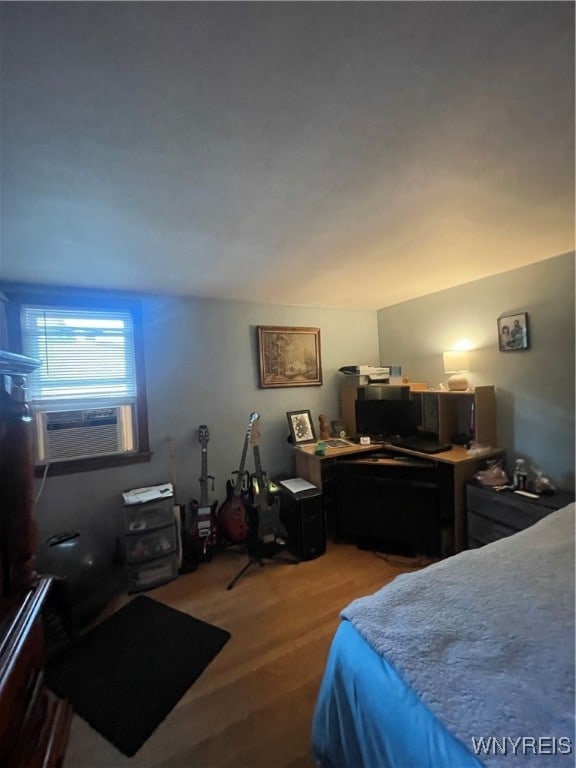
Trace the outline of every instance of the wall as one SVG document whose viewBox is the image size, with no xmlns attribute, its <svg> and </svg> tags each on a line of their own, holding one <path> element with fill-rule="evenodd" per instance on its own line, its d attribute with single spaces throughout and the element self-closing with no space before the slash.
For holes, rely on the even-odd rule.
<svg viewBox="0 0 576 768">
<path fill-rule="evenodd" d="M 460 339 L 468 339 L 474 348 L 470 355 L 471 370 L 468 379 L 473 384 L 492 384 L 496 385 L 498 416 L 498 444 L 507 450 L 508 466 L 520 455 L 541 468 L 559 487 L 574 490 L 574 370 L 575 366 L 574 307 L 574 253 L 568 253 L 535 264 L 377 311 L 381 364 L 401 362 L 404 374 L 416 381 L 425 381 L 434 387 L 447 380 L 442 367 L 442 351 L 452 348 Z M 498 350 L 497 321 L 498 315 L 528 312 L 530 346 L 528 350 L 503 353 Z"/>
<path fill-rule="evenodd" d="M 57 531 L 78 528 L 98 543 L 95 549 L 111 553 L 121 530 L 121 491 L 175 479 L 178 502 L 184 503 L 198 493 L 201 458 L 197 429 L 201 423 L 209 426 L 208 471 L 216 477 L 215 497 L 221 503 L 225 498 L 225 483 L 230 473 L 238 467 L 250 412 L 260 412 L 262 439 L 260 449 L 264 469 L 271 475 L 294 470 L 294 452 L 285 440 L 289 432 L 286 411 L 310 408 L 317 429 L 319 413 L 326 413 L 332 420 L 338 417 L 339 366 L 359 362 L 376 365 L 379 357 L 375 311 L 343 311 L 171 297 L 143 296 L 144 333 L 151 450 L 154 458 L 147 464 L 47 478 L 36 508 L 40 542 Z M 256 325 L 312 326 L 321 328 L 323 386 L 270 389 L 259 389 Z M 173 475 L 168 437 L 173 438 L 176 457 Z M 253 469 L 250 451 L 246 468 Z M 36 493 L 42 482 L 36 481 Z"/>
<path fill-rule="evenodd" d="M 332 418 L 338 417 L 339 367 L 346 364 L 402 363 L 404 372 L 414 380 L 425 380 L 435 386 L 445 379 L 440 354 L 464 335 L 473 343 L 471 382 L 496 384 L 499 414 L 499 445 L 507 449 L 509 458 L 521 455 L 540 466 L 559 486 L 574 489 L 574 255 L 569 254 L 378 311 L 346 311 L 156 296 L 143 297 L 151 447 L 154 453 L 150 463 L 46 479 L 36 510 L 40 541 L 60 530 L 75 528 L 87 533 L 110 556 L 121 531 L 121 492 L 130 488 L 167 481 L 173 477 L 168 440 L 172 436 L 176 450 L 175 475 L 178 501 L 183 503 L 197 493 L 201 459 L 196 427 L 203 422 L 209 426 L 208 469 L 216 478 L 215 497 L 222 503 L 228 474 L 238 466 L 248 417 L 256 409 L 261 415 L 263 467 L 272 475 L 293 470 L 293 452 L 286 442 L 288 431 L 286 411 L 309 408 L 315 421 L 322 411 Z M 320 326 L 324 386 L 299 388 L 259 389 L 256 325 Z M 496 319 L 502 312 L 528 311 L 530 326 L 530 350 L 506 353 L 498 352 Z M 42 481 L 35 481 L 36 494 Z"/>
</svg>

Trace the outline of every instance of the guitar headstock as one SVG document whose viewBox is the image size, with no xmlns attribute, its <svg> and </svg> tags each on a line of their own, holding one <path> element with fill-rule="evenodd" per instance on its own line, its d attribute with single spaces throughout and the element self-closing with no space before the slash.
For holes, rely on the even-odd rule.
<svg viewBox="0 0 576 768">
<path fill-rule="evenodd" d="M 250 437 L 253 426 L 254 423 L 260 418 L 259 413 L 256 412 L 252 412 L 249 417 L 248 425 L 246 433 L 246 438 Z"/>
<path fill-rule="evenodd" d="M 205 448 L 209 441 L 209 428 L 205 425 L 200 425 L 198 429 L 198 436 L 200 444 Z"/>
</svg>

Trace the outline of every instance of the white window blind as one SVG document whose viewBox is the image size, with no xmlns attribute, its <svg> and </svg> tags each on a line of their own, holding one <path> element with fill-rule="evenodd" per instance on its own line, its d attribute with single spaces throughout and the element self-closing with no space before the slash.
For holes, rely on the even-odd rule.
<svg viewBox="0 0 576 768">
<path fill-rule="evenodd" d="M 136 370 L 134 352 L 134 330 L 131 312 L 49 307 L 27 305 L 22 307 L 21 316 L 23 353 L 41 361 L 40 367 L 27 377 L 28 398 L 31 403 L 77 400 L 102 400 L 127 403 L 136 399 L 137 391 Z"/>
</svg>

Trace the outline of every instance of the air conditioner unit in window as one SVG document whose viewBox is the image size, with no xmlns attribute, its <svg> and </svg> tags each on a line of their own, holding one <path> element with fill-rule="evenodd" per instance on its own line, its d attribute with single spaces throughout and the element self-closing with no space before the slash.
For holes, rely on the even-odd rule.
<svg viewBox="0 0 576 768">
<path fill-rule="evenodd" d="M 34 445 L 36 463 L 50 463 L 75 459 L 126 453 L 136 449 L 134 430 L 133 405 L 121 405 L 112 407 L 102 407 L 62 410 L 39 410 L 34 413 L 35 435 Z"/>
</svg>

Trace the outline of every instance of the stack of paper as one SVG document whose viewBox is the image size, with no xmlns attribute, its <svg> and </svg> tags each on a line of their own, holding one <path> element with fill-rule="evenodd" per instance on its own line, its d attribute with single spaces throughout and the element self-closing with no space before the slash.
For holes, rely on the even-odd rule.
<svg viewBox="0 0 576 768">
<path fill-rule="evenodd" d="M 308 490 L 316 489 L 316 486 L 305 480 L 301 478 L 292 478 L 294 479 L 281 480 L 280 483 L 282 485 L 286 488 L 293 493 L 298 493 L 303 491 Z"/>
<path fill-rule="evenodd" d="M 169 498 L 173 496 L 173 486 L 172 483 L 134 489 L 123 493 L 124 504 L 127 505 L 139 504 L 165 498 Z"/>
<path fill-rule="evenodd" d="M 363 365 L 354 365 L 352 366 L 344 366 L 339 369 L 339 371 L 346 374 L 359 375 L 365 375 L 373 377 L 387 377 L 391 375 L 390 367 L 386 367 Z"/>
</svg>

